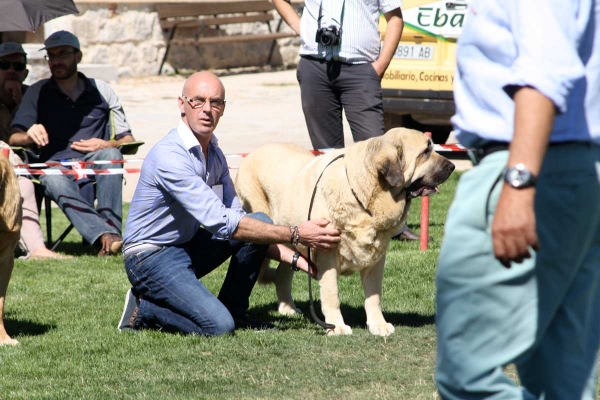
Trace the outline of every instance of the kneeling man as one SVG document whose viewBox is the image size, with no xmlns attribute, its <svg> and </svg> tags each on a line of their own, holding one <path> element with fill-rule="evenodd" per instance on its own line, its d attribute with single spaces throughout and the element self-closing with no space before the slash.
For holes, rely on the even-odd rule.
<svg viewBox="0 0 600 400">
<path fill-rule="evenodd" d="M 231 332 L 236 328 L 246 327 L 272 329 L 272 324 L 253 320 L 248 316 L 249 298 L 265 255 L 291 264 L 294 252 L 280 243 L 298 242 L 313 248 L 329 249 L 338 245 L 340 232 L 327 226 L 328 221 L 321 219 L 308 221 L 297 227 L 276 226 L 264 213 L 247 214 L 243 211 L 232 182 L 225 157 L 213 133 L 225 108 L 225 90 L 221 81 L 213 73 L 199 72 L 189 77 L 178 100 L 181 117 L 179 125 L 153 147 L 145 160 L 126 222 L 123 253 L 127 275 L 133 287 L 128 293 L 119 329 L 155 329 L 212 336 Z M 214 296 L 199 280 L 231 257 L 229 267 L 218 297 Z M 306 272 L 315 273 L 304 258 L 299 258 L 296 265 Z"/>
</svg>

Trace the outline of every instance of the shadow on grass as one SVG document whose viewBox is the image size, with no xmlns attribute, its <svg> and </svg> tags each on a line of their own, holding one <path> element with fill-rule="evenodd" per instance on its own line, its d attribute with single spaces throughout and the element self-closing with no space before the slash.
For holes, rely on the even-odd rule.
<svg viewBox="0 0 600 400">
<path fill-rule="evenodd" d="M 65 254 L 74 256 L 97 255 L 98 251 L 92 246 L 86 243 L 78 242 L 61 242 L 54 251 Z"/>
<path fill-rule="evenodd" d="M 7 330 L 11 336 L 18 338 L 18 336 L 38 336 L 43 335 L 56 328 L 56 325 L 42 324 L 27 320 L 21 320 L 13 319 L 9 317 L 5 316 L 4 322 Z"/>
<path fill-rule="evenodd" d="M 387 322 L 391 323 L 395 326 L 400 326 L 416 328 L 435 324 L 435 315 L 424 315 L 412 312 L 405 313 L 391 312 L 384 312 L 383 314 Z M 292 318 L 272 312 L 277 310 L 277 304 L 273 302 L 257 307 L 251 307 L 250 311 L 253 316 L 258 319 L 284 323 L 285 326 L 289 322 L 293 326 L 298 325 L 292 322 Z M 363 307 L 355 307 L 342 304 L 341 310 L 345 323 L 353 327 L 366 327 L 366 315 Z M 308 301 L 296 301 L 295 304 L 300 309 L 307 320 L 314 324 L 310 312 L 310 306 Z M 317 316 L 322 319 L 321 306 L 320 302 L 316 301 L 314 305 Z"/>
</svg>

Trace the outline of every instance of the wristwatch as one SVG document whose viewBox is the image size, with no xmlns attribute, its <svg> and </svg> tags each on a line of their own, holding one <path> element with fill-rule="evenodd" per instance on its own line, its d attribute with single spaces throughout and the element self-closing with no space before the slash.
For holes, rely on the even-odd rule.
<svg viewBox="0 0 600 400">
<path fill-rule="evenodd" d="M 297 266 L 297 262 L 301 254 L 300 252 L 296 251 L 293 255 L 291 265 L 291 269 L 294 271 L 299 271 L 302 270 L 298 267 Z"/>
<path fill-rule="evenodd" d="M 524 164 L 520 163 L 514 166 L 507 168 L 504 175 L 504 180 L 507 184 L 516 189 L 521 189 L 535 186 L 537 178 L 526 168 Z"/>
</svg>

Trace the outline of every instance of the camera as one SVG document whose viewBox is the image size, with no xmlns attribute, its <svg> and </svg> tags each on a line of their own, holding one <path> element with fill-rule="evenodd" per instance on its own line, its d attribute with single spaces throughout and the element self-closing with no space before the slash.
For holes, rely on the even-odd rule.
<svg viewBox="0 0 600 400">
<path fill-rule="evenodd" d="M 339 44 L 340 40 L 341 29 L 338 29 L 336 26 L 332 25 L 328 27 L 323 27 L 318 29 L 316 35 L 316 42 L 321 44 L 325 46 L 330 46 Z"/>
</svg>

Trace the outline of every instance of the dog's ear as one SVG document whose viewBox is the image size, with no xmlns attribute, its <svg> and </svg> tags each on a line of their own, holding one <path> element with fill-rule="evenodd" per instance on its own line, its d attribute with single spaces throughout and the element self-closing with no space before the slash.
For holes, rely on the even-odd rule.
<svg viewBox="0 0 600 400">
<path fill-rule="evenodd" d="M 402 154 L 402 148 L 386 143 L 380 149 L 376 158 L 377 162 L 377 168 L 379 173 L 387 182 L 391 187 L 401 187 L 404 183 L 404 166 Z"/>
</svg>

